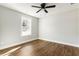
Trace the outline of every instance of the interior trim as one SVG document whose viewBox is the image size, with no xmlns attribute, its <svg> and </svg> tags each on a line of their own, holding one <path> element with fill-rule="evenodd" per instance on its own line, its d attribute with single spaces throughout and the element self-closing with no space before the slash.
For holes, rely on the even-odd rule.
<svg viewBox="0 0 79 59">
<path fill-rule="evenodd" d="M 79 45 L 77 45 L 69 43 L 62 42 L 51 40 L 50 40 L 43 38 L 38 38 L 40 39 L 52 42 L 56 42 L 57 43 L 66 45 L 75 47 L 79 48 Z"/>
<path fill-rule="evenodd" d="M 15 43 L 11 45 L 6 46 L 2 48 L 0 48 L 0 50 L 6 49 L 12 47 L 25 43 L 35 40 L 37 39 L 30 39 L 22 42 L 16 43 Z"/>
</svg>

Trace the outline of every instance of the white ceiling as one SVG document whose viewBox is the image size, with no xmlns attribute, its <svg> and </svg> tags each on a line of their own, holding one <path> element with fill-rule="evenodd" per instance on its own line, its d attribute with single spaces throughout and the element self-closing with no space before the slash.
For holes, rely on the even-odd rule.
<svg viewBox="0 0 79 59">
<path fill-rule="evenodd" d="M 39 10 L 39 8 L 30 7 L 33 5 L 40 6 L 40 3 L 0 3 L 0 5 L 13 9 L 26 14 L 39 18 L 41 18 L 55 13 L 58 12 L 65 10 L 70 9 L 77 7 L 79 7 L 79 4 L 75 4 L 71 5 L 70 3 L 47 3 L 47 5 L 51 5 L 55 4 L 56 6 L 56 8 L 51 8 L 47 9 L 48 11 L 48 13 L 45 13 L 43 10 L 38 13 L 35 12 Z"/>
</svg>

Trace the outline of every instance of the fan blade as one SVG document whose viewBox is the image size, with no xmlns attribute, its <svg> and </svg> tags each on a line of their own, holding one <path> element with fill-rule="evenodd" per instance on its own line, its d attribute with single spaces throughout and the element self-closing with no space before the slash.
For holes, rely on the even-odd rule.
<svg viewBox="0 0 79 59">
<path fill-rule="evenodd" d="M 55 5 L 51 5 L 53 6 L 47 6 L 44 8 L 52 8 L 57 6 Z"/>
<path fill-rule="evenodd" d="M 42 9 L 43 8 L 39 9 L 36 13 L 37 13 L 42 10 Z"/>
<path fill-rule="evenodd" d="M 37 6 L 33 6 L 32 4 L 32 7 L 40 8 L 42 7 Z"/>
<path fill-rule="evenodd" d="M 43 10 L 47 13 L 49 12 L 45 9 Z"/>
</svg>

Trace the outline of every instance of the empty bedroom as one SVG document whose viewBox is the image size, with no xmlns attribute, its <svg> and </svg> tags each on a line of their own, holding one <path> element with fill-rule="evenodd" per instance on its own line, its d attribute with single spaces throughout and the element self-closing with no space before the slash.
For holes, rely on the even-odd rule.
<svg viewBox="0 0 79 59">
<path fill-rule="evenodd" d="M 79 4 L 77 3 L 0 3 L 0 56 L 79 56 Z"/>
</svg>

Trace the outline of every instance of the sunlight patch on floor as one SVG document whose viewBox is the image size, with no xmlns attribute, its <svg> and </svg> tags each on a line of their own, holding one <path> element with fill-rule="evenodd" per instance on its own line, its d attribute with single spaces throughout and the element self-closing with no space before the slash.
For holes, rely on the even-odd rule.
<svg viewBox="0 0 79 59">
<path fill-rule="evenodd" d="M 33 46 L 30 45 L 25 47 L 20 50 L 18 56 L 19 54 L 25 56 L 25 55 L 29 56 L 34 54 L 32 54 L 33 52 Z"/>
<path fill-rule="evenodd" d="M 1 55 L 0 56 L 8 56 L 13 52 L 20 48 L 21 47 L 16 47 L 18 48 L 15 48 Z"/>
</svg>

